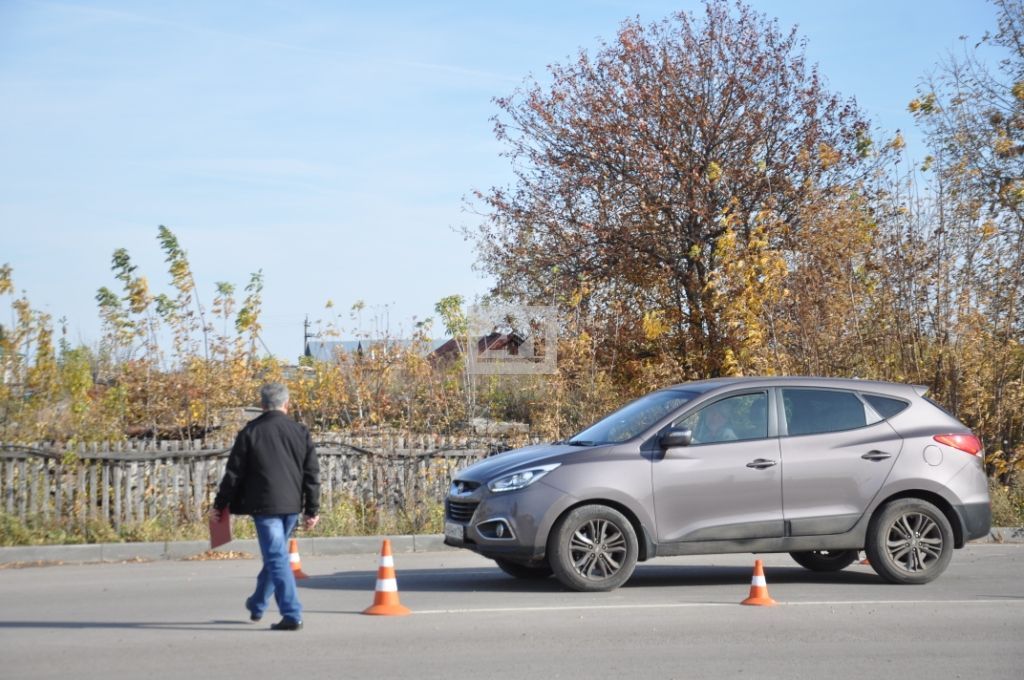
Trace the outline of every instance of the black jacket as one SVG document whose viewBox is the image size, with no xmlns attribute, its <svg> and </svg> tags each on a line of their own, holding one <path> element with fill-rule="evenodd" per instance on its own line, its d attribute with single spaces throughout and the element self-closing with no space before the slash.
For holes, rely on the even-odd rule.
<svg viewBox="0 0 1024 680">
<path fill-rule="evenodd" d="M 308 430 L 281 411 L 267 411 L 246 425 L 238 434 L 228 460 L 223 478 L 214 502 L 214 507 L 219 510 L 229 507 L 232 514 L 267 515 L 300 513 L 310 516 L 318 515 L 320 495 L 319 466 L 315 449 Z"/>
</svg>

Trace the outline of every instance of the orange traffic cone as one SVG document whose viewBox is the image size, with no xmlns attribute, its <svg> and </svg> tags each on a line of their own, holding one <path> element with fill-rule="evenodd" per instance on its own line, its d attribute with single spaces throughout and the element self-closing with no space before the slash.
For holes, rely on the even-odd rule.
<svg viewBox="0 0 1024 680">
<path fill-rule="evenodd" d="M 773 606 L 777 602 L 769 596 L 765 579 L 762 560 L 756 559 L 748 598 L 741 602 L 742 605 Z"/>
<path fill-rule="evenodd" d="M 862 565 L 870 565 L 870 561 L 867 557 L 866 554 L 864 558 L 865 559 L 860 560 L 859 564 Z"/>
<path fill-rule="evenodd" d="M 379 565 L 376 583 L 374 601 L 373 605 L 362 612 L 362 614 L 396 616 L 403 616 L 412 613 L 409 609 L 400 604 L 391 546 L 389 539 L 384 539 L 379 560 Z"/>
<path fill-rule="evenodd" d="M 301 562 L 297 544 L 297 539 L 291 538 L 289 544 L 289 560 L 294 577 L 298 580 L 308 578 L 308 575 L 303 572 L 301 566 Z"/>
</svg>

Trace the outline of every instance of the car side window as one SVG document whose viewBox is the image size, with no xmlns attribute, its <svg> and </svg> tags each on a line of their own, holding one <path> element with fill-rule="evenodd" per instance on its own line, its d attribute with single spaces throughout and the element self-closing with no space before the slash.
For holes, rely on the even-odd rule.
<svg viewBox="0 0 1024 680">
<path fill-rule="evenodd" d="M 783 388 L 782 399 L 789 435 L 802 435 L 841 431 L 859 428 L 879 420 L 878 416 L 870 412 L 862 401 L 854 393 L 845 391 L 789 388 Z"/>
<path fill-rule="evenodd" d="M 898 399 L 870 394 L 862 394 L 865 400 L 884 418 L 889 418 L 903 411 L 909 406 L 908 402 Z"/>
<path fill-rule="evenodd" d="M 768 422 L 767 411 L 767 394 L 763 392 L 728 397 L 713 403 L 689 415 L 675 423 L 674 427 L 691 429 L 694 444 L 706 444 L 755 439 L 767 437 Z"/>
</svg>

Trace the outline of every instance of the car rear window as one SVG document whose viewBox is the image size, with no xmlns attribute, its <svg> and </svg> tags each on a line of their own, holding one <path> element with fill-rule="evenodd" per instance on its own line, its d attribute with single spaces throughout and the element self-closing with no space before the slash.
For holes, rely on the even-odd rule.
<svg viewBox="0 0 1024 680">
<path fill-rule="evenodd" d="M 887 419 L 903 411 L 909 406 L 908 402 L 898 399 L 869 394 L 861 394 L 864 398 L 882 417 Z"/>
</svg>

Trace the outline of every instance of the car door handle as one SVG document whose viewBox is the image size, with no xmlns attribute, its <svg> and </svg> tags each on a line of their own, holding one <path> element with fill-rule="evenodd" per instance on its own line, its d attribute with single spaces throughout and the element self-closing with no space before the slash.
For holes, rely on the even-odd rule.
<svg viewBox="0 0 1024 680">
<path fill-rule="evenodd" d="M 863 459 L 873 461 L 879 461 L 891 458 L 891 454 L 881 451 L 877 450 L 873 450 L 861 456 Z"/>
<path fill-rule="evenodd" d="M 746 464 L 746 467 L 750 468 L 759 469 L 765 469 L 777 465 L 777 461 L 767 459 L 759 458 Z"/>
</svg>

